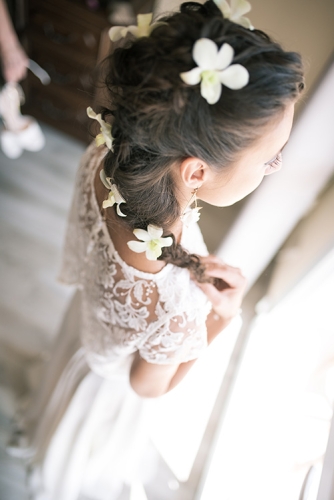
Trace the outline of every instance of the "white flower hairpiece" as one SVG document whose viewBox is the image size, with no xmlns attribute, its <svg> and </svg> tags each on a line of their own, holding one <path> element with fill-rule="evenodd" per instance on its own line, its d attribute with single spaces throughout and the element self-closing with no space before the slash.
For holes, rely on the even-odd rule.
<svg viewBox="0 0 334 500">
<path fill-rule="evenodd" d="M 230 0 L 230 4 L 225 0 L 214 0 L 214 2 L 218 7 L 221 11 L 224 17 L 225 18 L 229 19 L 233 22 L 242 26 L 253 31 L 254 27 L 246 16 L 244 18 L 244 14 L 248 13 L 251 9 L 251 4 L 246 0 Z"/>
<path fill-rule="evenodd" d="M 128 247 L 134 252 L 139 253 L 146 252 L 146 256 L 148 260 L 156 260 L 162 253 L 162 247 L 172 246 L 173 242 L 172 237 L 161 237 L 163 233 L 163 229 L 153 225 L 149 224 L 147 228 L 147 231 L 142 229 L 134 229 L 133 233 L 140 241 L 136 241 L 132 240 L 127 243 Z"/>
<path fill-rule="evenodd" d="M 87 114 L 89 118 L 94 119 L 98 121 L 101 127 L 100 128 L 101 133 L 96 136 L 96 142 L 97 146 L 104 144 L 112 151 L 113 151 L 113 138 L 111 134 L 111 125 L 103 120 L 100 113 L 96 114 L 91 107 L 87 107 Z"/>
<path fill-rule="evenodd" d="M 137 15 L 137 26 L 133 25 L 127 27 L 121 26 L 114 26 L 109 29 L 109 36 L 111 41 L 115 42 L 126 36 L 128 32 L 132 34 L 137 38 L 145 37 L 149 37 L 152 32 L 156 27 L 167 24 L 164 22 L 160 22 L 152 23 L 153 13 L 147 14 L 141 14 Z"/>
<path fill-rule="evenodd" d="M 121 212 L 119 205 L 126 202 L 119 192 L 117 186 L 113 184 L 111 178 L 106 176 L 104 169 L 100 170 L 100 178 L 105 187 L 109 190 L 109 192 L 107 200 L 104 200 L 102 206 L 105 209 L 112 206 L 116 203 L 117 205 L 116 210 L 118 215 L 122 217 L 126 217 L 126 215 Z"/>
<path fill-rule="evenodd" d="M 249 74 L 246 68 L 239 64 L 231 64 L 234 56 L 234 50 L 229 44 L 224 43 L 219 50 L 216 44 L 211 39 L 205 38 L 201 38 L 195 42 L 192 53 L 193 59 L 199 65 L 189 71 L 180 74 L 181 79 L 189 85 L 195 85 L 201 82 L 201 95 L 206 99 L 209 104 L 215 104 L 220 99 L 223 84 L 231 89 L 236 90 L 245 87 L 249 80 Z"/>
</svg>

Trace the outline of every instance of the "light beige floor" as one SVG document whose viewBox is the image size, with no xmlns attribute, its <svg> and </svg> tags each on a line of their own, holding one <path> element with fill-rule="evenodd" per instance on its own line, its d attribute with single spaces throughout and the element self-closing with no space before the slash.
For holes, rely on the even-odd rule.
<svg viewBox="0 0 334 500">
<path fill-rule="evenodd" d="M 0 420 L 0 500 L 22 500 L 26 499 L 24 487 L 24 470 L 20 462 L 9 460 L 4 451 L 4 444 L 8 435 L 9 419 L 13 405 L 14 394 L 24 392 L 33 381 L 34 371 L 28 368 L 35 365 L 36 357 L 47 351 L 51 341 L 55 334 L 71 291 L 55 282 L 60 260 L 61 248 L 74 177 L 80 155 L 84 149 L 84 145 L 45 127 L 46 145 L 43 151 L 36 153 L 25 152 L 18 160 L 9 160 L 0 151 L 0 273 L 1 279 L 0 302 L 0 393 L 1 401 Z"/>
</svg>

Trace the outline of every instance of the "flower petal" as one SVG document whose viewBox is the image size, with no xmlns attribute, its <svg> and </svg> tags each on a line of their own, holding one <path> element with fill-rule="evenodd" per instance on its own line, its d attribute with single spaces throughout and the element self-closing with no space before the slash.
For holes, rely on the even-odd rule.
<svg viewBox="0 0 334 500">
<path fill-rule="evenodd" d="M 139 34 L 139 30 L 138 26 L 132 25 L 127 28 L 127 32 L 131 33 L 133 35 L 137 38 L 141 37 L 140 36 Z"/>
<path fill-rule="evenodd" d="M 253 26 L 248 18 L 243 16 L 239 18 L 238 19 L 237 24 L 238 24 L 250 30 L 254 30 L 254 26 Z"/>
<path fill-rule="evenodd" d="M 231 0 L 231 8 L 232 14 L 230 19 L 233 21 L 234 19 L 239 18 L 251 10 L 251 4 L 246 0 Z"/>
<path fill-rule="evenodd" d="M 214 0 L 214 2 L 221 11 L 224 17 L 225 18 L 229 18 L 231 13 L 231 9 L 227 1 L 225 0 Z"/>
<path fill-rule="evenodd" d="M 149 13 L 147 14 L 138 14 L 137 17 L 137 23 L 139 28 L 144 27 L 146 28 L 147 27 L 151 24 L 153 16 L 153 13 Z"/>
<path fill-rule="evenodd" d="M 107 198 L 109 199 L 104 200 L 102 204 L 102 208 L 105 209 L 113 206 L 115 203 L 114 199 Z"/>
<path fill-rule="evenodd" d="M 223 84 L 229 88 L 235 90 L 240 89 L 247 85 L 249 80 L 249 74 L 246 68 L 239 64 L 233 64 L 226 69 L 220 72 L 219 73 L 220 80 L 222 84 Z"/>
<path fill-rule="evenodd" d="M 97 120 L 100 124 L 101 126 L 102 117 L 101 119 L 101 114 L 96 114 L 91 107 L 88 107 L 86 111 L 89 118 Z"/>
<path fill-rule="evenodd" d="M 157 260 L 157 259 L 162 253 L 161 247 L 157 246 L 153 249 L 149 247 L 146 250 L 146 256 L 148 260 Z"/>
<path fill-rule="evenodd" d="M 101 125 L 101 131 L 104 138 L 104 140 L 107 146 L 110 150 L 113 150 L 113 146 L 112 145 L 113 139 L 111 133 L 111 125 L 103 120 L 101 117 L 99 121 Z M 102 115 L 97 115 L 100 116 Z"/>
<path fill-rule="evenodd" d="M 87 107 L 87 111 L 86 109 L 88 117 L 92 119 L 96 119 L 97 115 L 96 114 L 91 107 Z"/>
<path fill-rule="evenodd" d="M 112 184 L 111 187 L 113 194 L 115 198 L 115 200 L 117 204 L 122 203 L 126 203 L 125 199 L 122 196 L 119 192 L 117 186 L 114 184 Z M 108 179 L 110 179 L 109 177 Z"/>
<path fill-rule="evenodd" d="M 97 135 L 95 139 L 96 144 L 98 147 L 106 143 L 104 136 L 101 132 L 100 134 Z"/>
<path fill-rule="evenodd" d="M 194 60 L 197 64 L 202 70 L 212 70 L 216 69 L 216 65 L 218 50 L 217 45 L 211 39 L 205 38 L 201 38 L 195 42 L 193 49 L 192 55 Z"/>
<path fill-rule="evenodd" d="M 148 232 L 148 231 L 141 229 L 134 229 L 133 232 L 134 235 L 139 239 L 145 242 L 149 242 L 152 239 Z"/>
<path fill-rule="evenodd" d="M 118 204 L 117 203 L 116 211 L 118 215 L 122 217 L 126 217 L 126 214 L 123 214 L 121 210 L 119 204 L 120 206 L 120 203 L 123 203 L 121 202 Z"/>
<path fill-rule="evenodd" d="M 202 69 L 198 67 L 196 67 L 191 70 L 187 72 L 180 73 L 181 78 L 186 84 L 191 85 L 195 85 L 199 83 L 201 79 L 201 75 Z"/>
<path fill-rule="evenodd" d="M 127 27 L 121 26 L 114 26 L 110 28 L 108 33 L 111 41 L 116 42 L 122 38 L 126 36 L 128 29 Z"/>
<path fill-rule="evenodd" d="M 150 237 L 150 239 L 158 239 L 162 236 L 163 232 L 163 229 L 154 225 L 150 224 L 149 224 L 147 228 L 147 231 Z"/>
<path fill-rule="evenodd" d="M 161 247 L 168 247 L 172 245 L 173 243 L 173 239 L 174 238 L 170 237 L 159 238 L 159 243 Z"/>
<path fill-rule="evenodd" d="M 222 70 L 228 67 L 231 63 L 233 59 L 234 55 L 234 50 L 231 45 L 227 44 L 229 43 L 224 43 L 221 47 L 218 53 L 217 57 L 217 61 L 216 68 L 214 69 L 221 70 Z"/>
<path fill-rule="evenodd" d="M 201 86 L 201 95 L 206 99 L 209 104 L 215 104 L 219 99 L 221 95 L 222 90 L 222 86 L 220 82 L 218 81 L 217 83 L 211 84 L 204 81 L 202 81 Z"/>
<path fill-rule="evenodd" d="M 140 242 L 132 240 L 127 242 L 128 247 L 133 251 L 137 253 L 141 253 L 146 251 L 147 249 L 147 243 L 145 242 Z"/>
<path fill-rule="evenodd" d="M 107 177 L 104 169 L 103 168 L 100 172 L 100 179 L 104 185 L 108 190 L 110 190 L 112 186 L 110 179 L 110 177 Z"/>
</svg>

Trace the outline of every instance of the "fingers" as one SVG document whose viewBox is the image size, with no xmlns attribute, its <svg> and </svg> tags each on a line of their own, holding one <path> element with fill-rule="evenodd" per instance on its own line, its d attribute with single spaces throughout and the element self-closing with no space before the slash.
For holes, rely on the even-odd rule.
<svg viewBox="0 0 334 500">
<path fill-rule="evenodd" d="M 9 53 L 6 54 L 2 61 L 4 77 L 7 82 L 17 82 L 23 79 L 26 75 L 29 62 L 27 57 L 24 51 L 19 47 L 14 49 Z"/>
<path fill-rule="evenodd" d="M 214 285 L 207 283 L 197 283 L 198 286 L 205 294 L 212 303 L 217 303 L 220 301 L 221 295 L 220 293 Z"/>
<path fill-rule="evenodd" d="M 241 272 L 240 268 L 230 265 L 224 262 L 222 259 L 215 255 L 208 255 L 210 256 L 201 257 L 201 262 L 206 265 L 215 264 L 219 266 L 222 266 L 226 268 L 239 271 L 241 274 Z"/>
<path fill-rule="evenodd" d="M 205 273 L 207 277 L 214 278 L 213 283 L 197 283 L 198 287 L 203 291 L 212 304 L 214 311 L 222 317 L 231 317 L 235 315 L 241 304 L 246 287 L 246 279 L 242 274 L 241 269 L 226 264 L 219 258 L 213 255 L 201 258 L 201 263 L 205 264 Z"/>
<path fill-rule="evenodd" d="M 209 258 L 204 263 L 206 268 L 205 272 L 208 277 L 216 278 L 225 282 L 232 288 L 244 288 L 246 285 L 246 278 L 242 274 L 240 269 L 222 263 L 220 259 L 213 259 Z M 222 283 L 217 282 L 217 288 L 226 288 L 226 286 Z"/>
<path fill-rule="evenodd" d="M 246 278 L 242 275 L 240 270 L 225 268 L 227 267 L 220 267 L 217 266 L 213 267 L 206 267 L 206 275 L 212 277 L 221 279 L 227 283 L 230 287 L 235 288 L 242 288 L 246 283 Z"/>
</svg>

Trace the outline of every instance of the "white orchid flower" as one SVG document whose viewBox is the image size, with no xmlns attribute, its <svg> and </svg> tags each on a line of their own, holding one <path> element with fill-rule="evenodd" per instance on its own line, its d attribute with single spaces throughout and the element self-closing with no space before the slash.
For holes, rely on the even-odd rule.
<svg viewBox="0 0 334 500">
<path fill-rule="evenodd" d="M 139 253 L 146 252 L 146 256 L 148 260 L 156 260 L 162 253 L 162 247 L 172 246 L 173 242 L 172 237 L 161 237 L 163 233 L 163 229 L 151 224 L 147 226 L 147 231 L 142 229 L 134 229 L 133 232 L 136 237 L 142 241 L 132 241 L 127 242 L 128 247 L 134 252 Z"/>
<path fill-rule="evenodd" d="M 87 107 L 87 114 L 89 118 L 94 119 L 98 121 L 101 127 L 100 128 L 101 133 L 96 136 L 96 142 L 97 146 L 104 144 L 112 151 L 113 151 L 113 138 L 111 134 L 111 125 L 103 120 L 100 113 L 96 114 L 91 107 Z"/>
<path fill-rule="evenodd" d="M 104 200 L 102 206 L 105 209 L 112 206 L 116 203 L 117 205 L 116 210 L 118 215 L 122 217 L 126 217 L 126 215 L 121 212 L 119 205 L 126 202 L 119 192 L 117 186 L 113 184 L 111 178 L 106 176 L 104 169 L 100 170 L 100 178 L 105 187 L 109 190 L 109 192 L 107 200 Z"/>
<path fill-rule="evenodd" d="M 196 207 L 192 209 L 191 208 L 187 208 L 181 216 L 180 218 L 184 226 L 188 227 L 190 226 L 194 223 L 199 221 L 201 215 L 199 211 L 200 211 L 202 207 Z"/>
<path fill-rule="evenodd" d="M 233 22 L 242 26 L 253 31 L 254 27 L 246 16 L 244 18 L 244 14 L 248 13 L 251 9 L 250 3 L 246 0 L 230 0 L 230 4 L 225 0 L 214 0 L 214 2 L 218 7 L 221 11 L 224 17 L 225 18 L 229 19 Z"/>
<path fill-rule="evenodd" d="M 192 54 L 194 61 L 199 65 L 190 71 L 179 74 L 182 80 L 189 85 L 195 85 L 201 82 L 201 95 L 206 99 L 209 104 L 215 104 L 219 100 L 222 90 L 222 84 L 234 90 L 242 88 L 247 85 L 249 78 L 249 74 L 246 68 L 239 64 L 231 64 L 234 56 L 234 50 L 229 44 L 224 43 L 219 50 L 216 44 L 211 39 L 201 38 L 195 42 Z"/>
<path fill-rule="evenodd" d="M 156 27 L 167 24 L 164 22 L 160 22 L 152 23 L 153 13 L 147 14 L 141 14 L 137 15 L 137 26 L 133 25 L 127 27 L 121 26 L 114 26 L 109 29 L 109 36 L 112 42 L 116 42 L 127 35 L 127 33 L 131 33 L 137 38 L 145 37 L 149 37 L 151 33 Z"/>
</svg>

